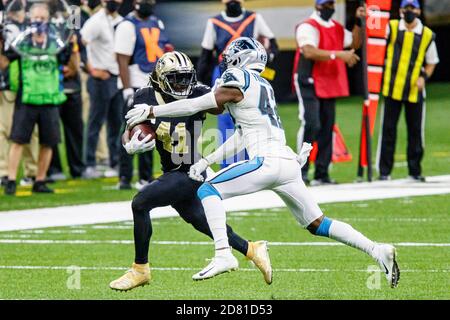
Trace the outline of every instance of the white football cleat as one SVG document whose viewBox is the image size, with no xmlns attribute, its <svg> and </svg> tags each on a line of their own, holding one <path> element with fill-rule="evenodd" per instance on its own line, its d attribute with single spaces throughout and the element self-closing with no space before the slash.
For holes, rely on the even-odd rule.
<svg viewBox="0 0 450 320">
<path fill-rule="evenodd" d="M 231 252 L 231 250 L 227 250 L 227 253 L 221 253 L 220 255 L 216 255 L 208 265 L 202 270 L 196 274 L 195 273 L 192 277 L 193 280 L 202 280 L 211 278 L 218 275 L 226 272 L 230 272 L 238 269 L 238 261 Z"/>
<path fill-rule="evenodd" d="M 385 274 L 389 284 L 391 288 L 397 287 L 400 277 L 400 270 L 396 261 L 396 250 L 394 246 L 387 244 L 377 244 L 376 251 L 376 259 L 379 264 L 380 268 Z"/>
</svg>

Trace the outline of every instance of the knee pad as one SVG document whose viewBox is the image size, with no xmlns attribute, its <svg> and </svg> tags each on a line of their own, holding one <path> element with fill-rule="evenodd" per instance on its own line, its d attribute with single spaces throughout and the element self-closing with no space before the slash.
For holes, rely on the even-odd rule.
<svg viewBox="0 0 450 320">
<path fill-rule="evenodd" d="M 329 230 L 332 223 L 332 220 L 326 217 L 324 217 L 321 223 L 317 229 L 315 233 L 315 235 L 327 237 L 329 237 Z"/>
<path fill-rule="evenodd" d="M 221 198 L 220 194 L 210 183 L 206 182 L 207 183 L 203 183 L 197 191 L 197 194 L 200 200 L 202 200 L 207 197 L 212 196 L 217 196 Z"/>
</svg>

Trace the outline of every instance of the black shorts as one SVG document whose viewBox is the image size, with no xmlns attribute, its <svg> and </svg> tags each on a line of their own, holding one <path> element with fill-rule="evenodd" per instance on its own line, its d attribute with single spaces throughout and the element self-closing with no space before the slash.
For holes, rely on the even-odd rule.
<svg viewBox="0 0 450 320">
<path fill-rule="evenodd" d="M 56 146 L 61 140 L 60 134 L 59 111 L 59 107 L 52 105 L 34 106 L 17 103 L 14 112 L 13 121 L 10 138 L 13 142 L 20 144 L 26 144 L 30 143 L 31 138 L 35 125 L 38 124 L 39 134 L 39 144 L 51 147 Z"/>
</svg>

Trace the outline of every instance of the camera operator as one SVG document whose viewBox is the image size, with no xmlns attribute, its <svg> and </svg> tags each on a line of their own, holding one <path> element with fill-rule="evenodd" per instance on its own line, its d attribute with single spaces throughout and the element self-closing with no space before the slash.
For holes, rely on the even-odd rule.
<svg viewBox="0 0 450 320">
<path fill-rule="evenodd" d="M 24 145 L 30 142 L 33 130 L 37 123 L 39 130 L 39 141 L 40 145 L 37 175 L 31 191 L 38 193 L 53 193 L 52 189 L 48 188 L 45 181 L 52 154 L 52 148 L 60 142 L 59 113 L 58 106 L 67 100 L 62 89 L 60 67 L 67 63 L 68 56 L 65 51 L 57 55 L 51 54 L 36 56 L 37 53 L 50 52 L 57 46 L 55 39 L 49 36 L 51 26 L 49 22 L 50 14 L 48 5 L 44 3 L 34 3 L 29 10 L 31 26 L 27 29 L 30 33 L 30 38 L 20 43 L 20 51 L 27 54 L 20 56 L 15 52 L 9 50 L 5 53 L 10 61 L 18 60 L 19 68 L 19 83 L 10 138 L 12 142 L 9 154 L 8 179 L 5 188 L 5 195 L 16 195 L 16 177 Z"/>
</svg>

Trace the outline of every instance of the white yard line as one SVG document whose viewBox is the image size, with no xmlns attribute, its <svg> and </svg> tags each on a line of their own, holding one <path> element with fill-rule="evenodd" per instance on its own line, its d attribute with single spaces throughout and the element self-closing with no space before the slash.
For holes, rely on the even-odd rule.
<svg viewBox="0 0 450 320">
<path fill-rule="evenodd" d="M 95 225 L 73 226 L 67 229 L 28 229 L 19 231 L 22 234 L 36 235 L 53 234 L 85 234 L 94 230 L 132 230 L 132 224 L 127 224 L 105 224 Z M 398 218 L 391 216 L 379 217 L 339 217 L 339 221 L 352 222 L 374 222 L 386 220 L 390 222 L 409 222 L 414 223 L 439 222 L 450 222 L 450 217 L 419 218 L 407 217 Z M 229 220 L 239 220 L 243 217 L 251 216 L 256 217 L 254 216 L 262 217 L 263 221 L 267 221 L 270 219 L 279 219 L 284 218 L 275 212 L 247 212 L 249 213 L 235 215 L 234 213 L 230 213 L 227 218 Z M 15 233 L 0 232 L 0 238 L 8 237 L 9 238 L 20 237 Z M 153 221 L 153 224 L 158 224 L 158 221 Z"/>
<path fill-rule="evenodd" d="M 117 245 L 115 244 L 129 245 L 134 244 L 134 240 L 45 240 L 23 239 L 0 239 L 0 244 L 35 244 L 39 245 L 58 244 L 81 245 L 111 244 Z M 343 246 L 343 244 L 338 242 L 268 242 L 269 246 Z M 188 245 L 211 246 L 213 242 L 201 241 L 151 241 L 152 245 Z M 401 242 L 393 244 L 396 246 L 401 247 L 450 247 L 450 243 L 432 243 L 410 242 Z"/>
<path fill-rule="evenodd" d="M 77 266 L 73 265 L 69 266 L 36 266 L 10 265 L 12 266 L 4 265 L 0 265 L 0 269 L 21 270 L 67 270 L 71 269 L 88 270 L 96 271 L 97 270 L 126 270 L 130 268 L 124 267 L 95 267 Z M 332 269 L 301 268 L 276 268 L 272 270 L 275 272 L 365 272 L 365 273 L 369 272 L 373 273 L 373 269 L 354 269 L 350 270 Z M 422 272 L 431 273 L 445 273 L 450 272 L 450 270 L 446 269 L 411 269 L 407 270 L 401 270 L 401 272 L 424 273 Z M 198 271 L 198 268 L 170 267 L 151 267 L 152 270 L 159 271 Z M 238 271 L 253 272 L 259 271 L 255 268 L 239 268 Z"/>
<path fill-rule="evenodd" d="M 132 220 L 130 201 L 122 202 L 103 203 L 62 207 L 0 212 L 0 231 L 6 231 L 30 229 L 64 226 L 92 224 L 106 223 Z M 450 193 L 450 175 L 429 177 L 426 183 L 415 183 L 405 179 L 389 181 L 378 181 L 370 183 L 346 184 L 309 188 L 312 197 L 320 203 L 327 203 L 382 199 L 429 195 L 446 194 Z M 225 200 L 226 211 L 239 211 L 285 207 L 285 205 L 277 195 L 270 191 L 264 191 Z M 151 212 L 152 218 L 174 217 L 178 214 L 170 207 L 157 208 Z"/>
</svg>

